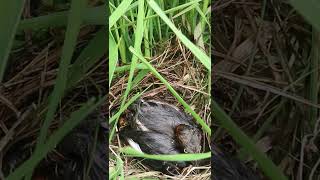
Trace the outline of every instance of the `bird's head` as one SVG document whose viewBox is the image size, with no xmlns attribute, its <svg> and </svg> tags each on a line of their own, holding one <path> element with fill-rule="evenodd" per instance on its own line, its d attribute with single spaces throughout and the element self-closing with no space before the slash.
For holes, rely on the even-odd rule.
<svg viewBox="0 0 320 180">
<path fill-rule="evenodd" d="M 184 124 L 179 124 L 181 125 L 176 126 L 175 131 L 175 135 L 180 147 L 182 148 L 185 153 L 200 153 L 201 149 L 201 141 L 202 137 L 201 132 L 197 127 Z"/>
</svg>

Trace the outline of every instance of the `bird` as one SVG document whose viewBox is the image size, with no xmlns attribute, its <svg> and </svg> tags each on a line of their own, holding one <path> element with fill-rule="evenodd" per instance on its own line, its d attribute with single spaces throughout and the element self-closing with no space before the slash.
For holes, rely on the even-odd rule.
<svg viewBox="0 0 320 180">
<path fill-rule="evenodd" d="M 143 153 L 152 154 L 168 154 L 191 153 L 200 153 L 201 149 L 202 133 L 199 126 L 195 122 L 192 116 L 189 115 L 175 106 L 161 101 L 138 99 L 129 107 L 124 119 L 125 123 L 124 127 L 120 127 L 120 137 L 124 138 L 131 147 Z M 239 160 L 226 153 L 211 140 L 211 150 L 212 154 L 211 158 L 212 170 L 212 180 L 260 180 L 260 178 L 249 168 Z M 152 169 L 171 175 L 176 175 L 180 173 L 182 169 L 191 164 L 187 162 L 161 161 L 146 159 L 142 159 L 142 163 L 148 166 Z"/>
<path fill-rule="evenodd" d="M 212 172 L 212 180 L 260 180 L 260 178 L 257 174 L 238 159 L 233 157 L 219 148 L 212 140 L 211 144 L 212 154 L 211 158 Z"/>
<path fill-rule="evenodd" d="M 153 100 L 138 99 L 129 106 L 125 119 L 128 124 L 120 132 L 121 137 L 125 138 L 129 145 L 138 151 L 149 154 L 169 154 L 192 153 L 201 153 L 201 148 L 202 132 L 191 116 L 186 113 L 175 106 L 161 101 Z M 142 162 L 153 169 L 168 174 L 174 175 L 179 173 L 183 168 L 188 166 L 189 162 L 177 161 L 160 161 L 145 159 Z"/>
<path fill-rule="evenodd" d="M 104 117 L 100 116 L 98 111 L 89 116 L 70 132 L 66 135 L 53 151 L 44 159 L 39 164 L 34 171 L 32 179 L 64 180 L 80 180 L 84 179 L 89 180 L 94 180 L 107 179 L 108 175 L 108 164 L 107 143 L 108 125 Z M 5 175 L 8 175 L 12 170 L 16 168 L 31 155 L 30 151 L 30 147 L 25 145 L 28 142 L 33 140 L 31 136 L 14 145 L 13 151 L 9 151 L 6 155 L 4 161 L 5 162 L 3 169 Z M 87 165 L 91 163 L 90 167 Z"/>
<path fill-rule="evenodd" d="M 108 175 L 107 148 L 107 143 L 108 125 L 103 117 L 94 115 L 90 115 L 87 119 L 83 121 L 80 125 L 71 131 L 58 145 L 57 150 L 71 161 L 65 160 L 67 161 L 64 165 L 64 175 L 63 179 L 82 179 L 86 175 L 82 173 L 84 167 L 88 169 L 88 177 L 84 179 L 96 180 L 97 179 L 106 179 Z M 91 167 L 86 167 L 89 162 L 92 157 L 92 163 Z M 76 171 L 73 170 L 75 166 L 78 166 Z M 76 178 L 77 175 L 80 178 Z M 68 177 L 65 176 L 68 175 Z"/>
<path fill-rule="evenodd" d="M 42 165 L 38 171 L 39 173 L 44 172 L 48 169 L 56 168 L 56 171 L 49 171 L 42 175 L 46 176 L 49 180 L 56 180 L 60 179 L 67 180 L 71 179 L 74 180 L 83 180 L 81 179 L 94 180 L 107 179 L 108 175 L 108 164 L 107 143 L 108 125 L 104 118 L 100 116 L 94 115 L 90 115 L 82 122 L 64 137 L 61 142 L 57 145 L 56 152 L 64 157 L 63 158 L 55 161 L 49 161 Z"/>
</svg>

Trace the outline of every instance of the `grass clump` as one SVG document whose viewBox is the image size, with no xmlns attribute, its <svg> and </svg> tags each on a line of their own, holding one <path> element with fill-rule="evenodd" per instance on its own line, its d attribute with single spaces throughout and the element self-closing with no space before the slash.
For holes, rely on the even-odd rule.
<svg viewBox="0 0 320 180">
<path fill-rule="evenodd" d="M 164 2 L 151 0 L 147 1 L 140 0 L 136 1 L 124 1 L 120 3 L 113 1 L 109 1 L 109 8 L 111 13 L 109 17 L 109 43 L 114 46 L 108 49 L 113 51 L 109 57 L 109 76 L 110 90 L 109 109 L 115 111 L 115 114 L 110 116 L 112 130 L 109 136 L 110 169 L 114 177 L 127 178 L 150 178 L 165 177 L 175 179 L 184 178 L 191 178 L 210 179 L 210 163 L 201 167 L 193 167 L 176 177 L 164 175 L 150 170 L 142 164 L 129 156 L 137 156 L 152 159 L 156 158 L 176 160 L 180 157 L 177 155 L 172 158 L 166 156 L 141 154 L 137 154 L 131 149 L 122 148 L 127 145 L 121 141 L 117 132 L 117 124 L 121 114 L 137 95 L 143 98 L 149 98 L 161 100 L 184 108 L 193 115 L 198 123 L 202 126 L 205 139 L 203 146 L 204 153 L 197 155 L 182 155 L 179 160 L 187 160 L 191 157 L 199 159 L 205 159 L 210 157 L 210 149 L 209 145 L 210 139 L 210 60 L 208 55 L 210 40 L 210 26 L 204 22 L 209 22 L 210 14 L 208 8 L 208 1 L 168 1 Z M 195 34 L 201 32 L 199 37 L 195 38 Z"/>
</svg>

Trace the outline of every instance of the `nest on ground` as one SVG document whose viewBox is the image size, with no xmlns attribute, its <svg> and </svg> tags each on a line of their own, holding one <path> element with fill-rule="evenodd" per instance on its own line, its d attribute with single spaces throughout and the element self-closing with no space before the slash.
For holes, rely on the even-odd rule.
<svg viewBox="0 0 320 180">
<path fill-rule="evenodd" d="M 208 82 L 208 73 L 198 60 L 194 58 L 190 51 L 186 49 L 177 39 L 171 39 L 163 44 L 161 48 L 155 48 L 157 53 L 161 49 L 163 49 L 160 54 L 154 57 L 149 61 L 157 70 L 171 85 L 180 95 L 206 122 L 210 126 L 211 122 L 210 117 L 210 100 L 208 92 L 209 85 Z M 149 169 L 140 162 L 133 158 L 121 157 L 124 161 L 124 168 L 125 177 L 135 177 L 139 178 L 148 177 L 155 177 L 175 179 L 179 179 L 183 178 L 190 179 L 210 179 L 210 161 L 206 166 L 186 168 L 182 174 L 177 176 L 169 176 Z M 159 100 L 176 106 L 182 109 L 183 108 L 161 81 L 156 78 L 152 73 L 147 71 L 147 73 L 139 83 L 134 85 L 129 98 L 136 94 L 148 88 L 141 98 Z M 114 82 L 110 88 L 109 95 L 109 109 L 115 111 L 121 103 L 122 97 L 127 86 L 128 72 L 116 75 Z M 117 133 L 117 138 L 109 145 L 109 156 L 114 157 L 119 155 L 119 148 L 126 146 L 125 142 L 122 142 Z M 204 139 L 202 147 L 202 152 L 206 152 L 210 151 L 210 138 L 204 133 Z M 109 165 L 111 168 L 116 166 L 116 161 L 110 158 Z"/>
<path fill-rule="evenodd" d="M 58 70 L 62 46 L 63 33 L 57 36 L 47 34 L 48 37 L 44 39 L 32 36 L 33 34 L 27 32 L 25 35 L 30 41 L 18 49 L 11 54 L 5 78 L 0 87 L 0 98 L 3 103 L 0 104 L 0 136 L 1 142 L 0 153 L 1 175 L 6 176 L 14 169 L 18 167 L 22 162 L 29 158 L 35 146 L 41 125 L 44 119 L 48 102 L 48 98 L 53 89 L 54 83 Z M 66 117 L 69 117 L 70 113 L 78 109 L 82 103 L 86 102 L 92 97 L 103 95 L 107 92 L 107 78 L 105 73 L 107 58 L 103 57 L 93 67 L 90 72 L 73 87 L 69 89 L 58 108 L 55 118 L 50 126 L 49 134 L 53 133 L 55 129 L 61 126 Z M 75 58 L 96 32 L 98 27 L 94 26 L 86 26 L 81 29 L 74 58 Z M 38 166 L 38 168 L 50 161 L 51 165 L 55 166 L 55 162 L 57 163 L 65 158 L 55 151 L 48 154 L 47 159 L 42 161 Z M 97 110 L 100 115 L 105 117 L 107 113 L 106 108 L 107 101 L 104 106 L 105 110 Z M 57 28 L 56 31 L 63 32 L 64 30 Z M 55 173 L 52 168 L 50 173 Z"/>
<path fill-rule="evenodd" d="M 315 170 L 319 152 L 319 139 L 313 132 L 318 131 L 316 126 L 309 124 L 306 115 L 311 106 L 307 105 L 309 76 L 305 76 L 309 71 L 311 47 L 311 27 L 286 1 L 266 1 L 265 10 L 261 1 L 254 0 L 239 2 L 227 0 L 214 1 L 212 6 L 215 23 L 212 52 L 215 60 L 213 66 L 214 77 L 213 82 L 213 97 L 220 105 L 247 134 L 254 138 L 258 147 L 269 155 L 274 162 L 288 177 L 293 178 L 300 177 L 299 173 L 308 179 L 311 171 Z M 213 138 L 232 152 L 235 153 L 240 149 L 225 131 L 215 131 L 219 128 L 215 123 Z M 314 171 L 315 175 L 320 175 L 320 171 Z M 252 160 L 249 156 L 247 162 Z M 261 12 L 264 12 L 263 18 Z"/>
</svg>

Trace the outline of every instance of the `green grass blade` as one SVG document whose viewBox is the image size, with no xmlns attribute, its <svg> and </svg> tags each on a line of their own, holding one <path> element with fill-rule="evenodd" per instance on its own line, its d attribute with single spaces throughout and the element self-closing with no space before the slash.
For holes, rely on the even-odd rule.
<svg viewBox="0 0 320 180">
<path fill-rule="evenodd" d="M 171 29 L 181 41 L 193 54 L 208 70 L 209 71 L 211 71 L 211 62 L 210 57 L 205 54 L 200 48 L 195 45 L 179 30 L 175 27 L 175 26 L 166 15 L 160 8 L 156 3 L 154 0 L 148 0 L 148 2 L 150 6 L 162 19 Z"/>
<path fill-rule="evenodd" d="M 82 50 L 80 54 L 72 65 L 72 66 L 69 71 L 68 75 L 68 79 L 67 88 L 68 89 L 76 85 L 84 76 L 87 72 L 89 70 L 106 54 L 107 44 L 107 28 L 103 26 L 96 34 L 93 39 L 91 39 L 87 46 Z"/>
<path fill-rule="evenodd" d="M 138 93 L 132 97 L 122 108 L 120 108 L 118 112 L 109 119 L 109 124 L 111 123 L 118 118 L 119 118 L 122 113 L 135 101 L 142 95 L 142 93 Z"/>
<path fill-rule="evenodd" d="M 68 16 L 70 12 L 68 11 L 61 11 L 63 12 L 58 12 L 52 13 L 48 15 L 38 17 L 27 19 L 21 21 L 18 27 L 18 31 L 29 29 L 27 30 L 33 30 L 56 27 L 68 25 Z M 85 24 L 98 25 L 106 25 L 107 19 L 107 14 L 105 5 L 104 5 L 92 8 L 86 8 L 83 13 L 83 23 Z"/>
<path fill-rule="evenodd" d="M 303 1 L 301 0 L 291 0 L 289 1 L 294 8 L 305 17 L 307 21 L 313 25 L 319 32 L 320 30 L 320 23 L 319 19 L 320 15 L 320 1 L 316 0 Z"/>
<path fill-rule="evenodd" d="M 159 79 L 176 98 L 184 107 L 187 111 L 191 113 L 191 114 L 202 127 L 210 136 L 211 134 L 211 130 L 210 128 L 200 116 L 194 111 L 192 109 L 180 96 L 173 88 L 168 81 L 165 80 L 157 71 L 142 55 L 135 51 L 136 50 L 132 47 L 129 47 L 129 50 L 143 62 L 155 76 Z"/>
<path fill-rule="evenodd" d="M 143 24 L 144 16 L 144 0 L 139 0 L 138 8 L 137 25 L 136 29 L 135 30 L 135 41 L 134 45 L 135 49 L 139 52 L 141 52 L 141 46 L 143 37 L 144 27 L 144 22 Z M 137 57 L 133 56 L 132 57 L 131 64 L 128 81 L 126 91 L 125 91 L 121 105 L 121 107 L 123 106 L 129 93 L 131 89 L 131 86 L 134 73 L 135 70 L 137 65 Z"/>
<path fill-rule="evenodd" d="M 186 8 L 185 8 L 178 13 L 173 16 L 172 19 L 174 19 L 181 16 L 194 9 L 197 5 L 198 4 L 192 4 L 192 5 Z M 165 11 L 164 12 L 165 14 Z"/>
<path fill-rule="evenodd" d="M 134 157 L 138 157 L 142 158 L 158 160 L 165 161 L 194 161 L 199 160 L 206 159 L 211 157 L 211 152 L 194 154 L 182 154 L 164 155 L 155 155 L 142 153 L 130 147 L 125 147 L 120 149 L 120 152 L 124 153 L 127 156 Z"/>
<path fill-rule="evenodd" d="M 82 21 L 82 15 L 86 5 L 86 0 L 73 0 L 71 6 L 70 14 L 68 20 L 68 26 L 66 32 L 65 41 L 63 47 L 60 64 L 54 89 L 52 93 L 49 98 L 49 102 L 47 114 L 43 124 L 41 128 L 35 151 L 39 150 L 40 145 L 44 143 L 46 138 L 48 129 L 53 118 L 57 107 L 61 99 L 66 88 L 68 71 L 68 68 L 70 64 L 73 53 L 74 52 L 78 35 Z"/>
<path fill-rule="evenodd" d="M 48 140 L 45 144 L 41 144 L 39 150 L 33 153 L 33 155 L 26 161 L 21 165 L 12 173 L 5 179 L 8 180 L 14 180 L 21 179 L 25 174 L 30 173 L 43 158 L 46 157 L 47 153 L 54 149 L 57 145 L 63 138 L 69 132 L 83 120 L 91 113 L 100 105 L 104 102 L 106 101 L 106 96 L 95 102 L 95 99 L 91 99 L 78 110 L 72 113 L 69 119 L 63 124 L 61 128 L 60 128 L 50 136 Z"/>
<path fill-rule="evenodd" d="M 125 0 L 121 2 L 121 3 L 116 9 L 109 17 L 109 29 L 117 22 L 122 15 L 124 15 L 130 5 L 132 1 L 133 0 Z"/>
<path fill-rule="evenodd" d="M 135 39 L 134 46 L 137 51 L 141 52 L 141 46 L 143 37 L 144 27 L 144 22 L 143 24 L 144 16 L 144 0 L 139 0 L 138 3 L 138 9 L 137 22 L 137 26 L 135 30 Z M 127 87 L 122 100 L 121 107 L 123 107 L 125 103 L 131 89 L 133 76 L 137 65 L 137 57 L 133 56 L 132 57 L 130 66 L 130 70 L 128 80 Z"/>
<path fill-rule="evenodd" d="M 130 65 L 123 65 L 125 66 L 116 67 L 115 72 L 119 73 L 127 71 L 131 70 L 130 69 Z M 143 70 L 148 68 L 142 63 L 139 63 L 138 65 L 137 63 L 136 69 Z"/>
<path fill-rule="evenodd" d="M 115 128 L 117 124 L 118 120 L 120 116 L 127 108 L 128 107 L 146 91 L 150 88 L 149 87 L 145 89 L 142 92 L 138 93 L 134 96 L 125 104 L 124 105 L 123 107 L 120 107 L 119 111 L 109 119 L 109 124 L 113 123 L 115 120 L 115 127 L 114 125 L 110 133 L 109 134 L 109 142 L 111 142 L 114 134 L 115 132 Z"/>
<path fill-rule="evenodd" d="M 117 155 L 116 157 L 116 167 L 112 169 L 111 168 L 109 179 L 112 180 L 113 180 L 120 176 L 121 177 L 122 177 L 124 173 L 123 172 L 123 162 Z"/>
<path fill-rule="evenodd" d="M 214 119 L 218 121 L 222 126 L 222 127 L 226 129 L 235 140 L 238 143 L 257 161 L 261 168 L 268 177 L 273 180 L 287 180 L 287 179 L 276 165 L 267 157 L 265 153 L 261 152 L 255 145 L 251 139 L 245 134 L 243 132 L 230 118 L 218 105 L 215 101 L 213 101 L 212 106 L 212 108 Z"/>
<path fill-rule="evenodd" d="M 192 6 L 192 5 L 197 3 L 202 0 L 193 0 L 195 1 L 191 1 L 186 3 L 169 9 L 164 11 L 165 14 L 169 14 L 174 12 L 182 10 L 188 7 L 188 6 Z M 137 22 L 133 21 L 129 23 L 127 23 L 116 28 L 117 27 L 113 27 L 111 30 L 117 29 L 120 28 L 134 25 Z M 150 15 L 146 16 L 144 20 L 149 20 L 153 19 L 158 18 L 158 15 L 156 14 L 152 14 L 154 15 Z M 128 11 L 130 9 L 129 7 Z"/>
<path fill-rule="evenodd" d="M 144 0 L 139 0 L 138 3 L 138 9 L 137 22 L 137 26 L 135 30 L 135 47 L 140 53 L 141 51 L 141 45 L 143 37 L 144 25 L 143 21 L 144 19 Z M 125 103 L 131 89 L 131 86 L 134 73 L 135 70 L 137 65 L 137 58 L 133 56 L 131 61 L 131 65 L 128 80 L 127 87 L 122 100 L 120 108 L 121 109 L 124 107 Z M 109 141 L 111 141 L 112 140 L 116 125 L 118 121 L 118 119 L 117 119 L 112 129 L 109 137 Z"/>
<path fill-rule="evenodd" d="M 0 83 L 2 82 L 4 75 L 9 55 L 14 39 L 16 31 L 17 28 L 20 21 L 21 16 L 24 4 L 24 0 L 11 0 L 7 1 L 5 0 L 0 2 Z"/>
<path fill-rule="evenodd" d="M 209 29 L 211 29 L 211 26 L 209 20 L 208 22 L 208 18 L 206 18 L 206 16 L 202 11 L 199 6 L 196 6 L 196 9 L 199 14 L 202 18 L 200 19 L 203 21 L 208 25 Z M 203 30 L 203 27 L 202 28 Z"/>
<path fill-rule="evenodd" d="M 117 65 L 118 59 L 118 50 L 117 45 L 113 37 L 112 33 L 109 32 L 109 87 L 110 87 L 114 73 L 115 70 Z"/>
</svg>

